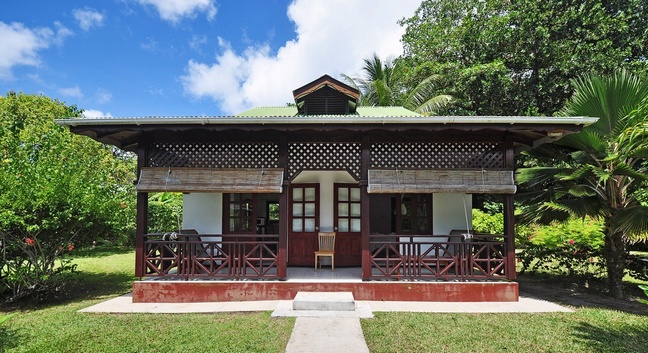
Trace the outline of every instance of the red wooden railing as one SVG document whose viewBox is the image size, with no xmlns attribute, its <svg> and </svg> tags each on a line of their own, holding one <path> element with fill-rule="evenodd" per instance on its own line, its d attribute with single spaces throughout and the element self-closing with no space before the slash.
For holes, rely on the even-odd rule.
<svg viewBox="0 0 648 353">
<path fill-rule="evenodd" d="M 464 281 L 474 279 L 505 279 L 507 266 L 506 245 L 502 235 L 477 235 L 473 237 L 438 235 L 370 235 L 371 256 L 370 260 L 371 272 L 370 280 L 452 280 Z M 210 234 L 190 235 L 167 233 L 165 234 L 147 234 L 144 238 L 144 277 L 179 279 L 205 278 L 241 280 L 246 279 L 280 279 L 277 273 L 278 262 L 277 255 L 279 235 L 240 234 L 232 235 Z M 173 239 L 169 238 L 169 234 L 174 234 Z"/>
<path fill-rule="evenodd" d="M 423 280 L 430 279 L 443 280 L 500 279 L 506 278 L 506 245 L 501 235 L 458 236 L 438 235 L 371 235 L 370 239 L 371 259 L 371 274 L 370 279 L 379 280 Z M 448 241 L 438 241 L 444 239 Z"/>
<path fill-rule="evenodd" d="M 254 234 L 218 235 L 213 234 L 187 235 L 171 233 L 163 234 L 147 234 L 144 238 L 144 270 L 145 277 L 163 277 L 179 279 L 200 278 L 216 278 L 240 280 L 245 279 L 278 279 L 277 270 L 278 263 L 277 259 L 278 235 L 258 235 Z M 221 240 L 212 240 L 217 237 Z"/>
</svg>

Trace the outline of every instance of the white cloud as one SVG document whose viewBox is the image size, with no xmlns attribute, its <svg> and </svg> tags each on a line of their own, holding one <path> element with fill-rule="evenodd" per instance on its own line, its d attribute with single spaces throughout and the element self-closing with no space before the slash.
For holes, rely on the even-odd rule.
<svg viewBox="0 0 648 353">
<path fill-rule="evenodd" d="M 52 43 L 59 46 L 63 45 L 65 38 L 74 34 L 74 32 L 70 30 L 57 21 L 54 24 L 56 28 L 56 31 L 52 39 Z"/>
<path fill-rule="evenodd" d="M 95 95 L 95 100 L 97 104 L 104 104 L 110 102 L 112 99 L 112 93 L 106 89 L 98 88 Z"/>
<path fill-rule="evenodd" d="M 207 41 L 207 36 L 203 35 L 193 35 L 190 41 L 189 42 L 189 47 L 195 51 L 199 53 L 201 52 L 201 47 L 206 44 L 207 44 L 208 40 Z"/>
<path fill-rule="evenodd" d="M 74 18 L 78 21 L 79 25 L 84 31 L 88 31 L 94 27 L 99 27 L 103 25 L 104 16 L 96 10 L 91 8 L 87 7 L 83 9 L 77 9 L 73 10 L 73 14 Z"/>
<path fill-rule="evenodd" d="M 214 0 L 137 0 L 140 4 L 153 6 L 158 12 L 161 18 L 174 24 L 178 23 L 183 17 L 192 18 L 196 17 L 197 13 L 202 12 L 206 13 L 208 19 L 210 20 L 214 18 L 217 12 L 217 10 L 214 4 Z"/>
<path fill-rule="evenodd" d="M 146 41 L 147 42 L 144 42 L 140 43 L 140 48 L 144 50 L 153 52 L 154 51 L 157 49 L 158 44 L 156 40 L 150 37 L 148 37 Z"/>
<path fill-rule="evenodd" d="M 83 94 L 81 90 L 78 86 L 73 86 L 75 87 L 59 88 L 58 90 L 59 94 L 60 94 L 66 97 L 81 98 L 83 97 Z"/>
<path fill-rule="evenodd" d="M 405 30 L 396 23 L 400 18 L 412 16 L 422 0 L 358 0 L 354 1 L 340 0 L 319 1 L 307 0 L 294 0 L 288 8 L 288 17 L 295 23 L 296 38 L 287 42 L 273 54 L 267 45 L 251 45 L 242 53 L 235 52 L 224 39 L 219 38 L 220 53 L 211 64 L 192 60 L 188 62 L 186 73 L 181 79 L 185 92 L 197 98 L 210 98 L 216 101 L 225 113 L 237 113 L 254 106 L 281 105 L 292 101 L 292 91 L 326 73 L 338 79 L 342 72 L 353 76 L 360 71 L 364 60 L 375 52 L 382 58 L 401 55 L 402 51 L 401 37 Z"/>
<path fill-rule="evenodd" d="M 37 66 L 40 64 L 39 51 L 46 49 L 52 44 L 61 45 L 66 37 L 73 34 L 70 30 L 57 22 L 55 23 L 56 31 L 46 27 L 30 29 L 26 27 L 21 23 L 12 23 L 8 24 L 0 22 L 0 57 L 0 78 L 7 79 L 12 78 L 11 68 L 18 65 Z"/>
<path fill-rule="evenodd" d="M 83 115 L 86 118 L 95 118 L 112 117 L 112 114 L 108 112 L 109 113 L 105 113 L 101 111 L 92 109 L 88 109 L 84 110 Z"/>
</svg>

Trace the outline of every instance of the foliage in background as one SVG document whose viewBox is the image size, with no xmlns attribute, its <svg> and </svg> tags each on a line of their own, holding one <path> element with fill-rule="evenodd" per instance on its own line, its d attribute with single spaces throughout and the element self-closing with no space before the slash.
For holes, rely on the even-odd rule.
<svg viewBox="0 0 648 353">
<path fill-rule="evenodd" d="M 644 281 L 648 282 L 648 258 L 636 255 L 628 255 L 627 269 L 628 273 L 634 278 Z"/>
<path fill-rule="evenodd" d="M 424 0 L 412 17 L 403 19 L 400 23 L 405 29 L 402 41 L 404 46 L 405 76 L 412 87 L 428 77 L 435 77 L 435 86 L 437 90 L 454 98 L 451 115 L 551 115 L 561 110 L 573 91 L 568 81 L 587 73 L 608 74 L 621 67 L 633 72 L 648 72 L 648 46 L 645 38 L 648 27 L 648 8 L 643 0 L 605 1 L 601 0 L 557 1 L 520 0 L 516 1 L 486 0 Z"/>
<path fill-rule="evenodd" d="M 64 257 L 76 247 L 99 241 L 120 242 L 134 237 L 134 207 L 126 207 L 134 203 L 133 183 L 135 162 L 131 156 L 113 148 L 102 145 L 82 136 L 75 135 L 55 123 L 53 119 L 80 116 L 81 110 L 41 95 L 10 94 L 0 98 L 0 257 L 0 295 L 9 300 L 31 297 L 41 299 L 61 288 L 62 282 L 59 275 L 72 269 Z"/>
<path fill-rule="evenodd" d="M 517 182 L 526 189 L 526 195 L 518 195 L 517 200 L 525 202 L 526 207 L 522 208 L 519 220 L 524 223 L 548 223 L 555 220 L 563 221 L 573 217 L 581 218 L 590 217 L 599 219 L 604 226 L 604 241 L 603 254 L 606 264 L 610 295 L 621 299 L 624 295 L 622 281 L 627 263 L 627 243 L 648 240 L 648 207 L 640 202 L 639 192 L 648 185 L 648 171 L 642 162 L 648 158 L 648 81 L 624 71 L 619 71 L 613 75 L 604 77 L 589 75 L 573 82 L 575 93 L 563 113 L 568 116 L 587 116 L 600 118 L 597 122 L 584 128 L 582 132 L 565 136 L 554 143 L 541 145 L 528 152 L 537 161 L 533 166 L 518 169 Z"/>
<path fill-rule="evenodd" d="M 504 220 L 503 213 L 498 213 L 490 214 L 478 209 L 472 209 L 472 226 L 473 230 L 477 233 L 496 234 L 504 234 Z"/>
<path fill-rule="evenodd" d="M 496 234 L 504 234 L 504 217 L 498 204 L 492 203 L 487 203 L 484 205 L 486 212 L 479 209 L 472 209 L 472 227 L 475 233 Z M 516 248 L 522 248 L 528 241 L 530 230 L 528 226 L 520 224 L 516 224 L 515 227 Z"/>
<path fill-rule="evenodd" d="M 648 285 L 638 285 L 638 286 L 642 291 L 643 289 L 644 294 L 648 297 Z M 639 299 L 640 302 L 645 304 L 648 305 L 648 300 L 644 299 Z"/>
<path fill-rule="evenodd" d="M 585 243 L 568 242 L 559 246 L 551 247 L 532 243 L 527 245 L 522 252 L 517 255 L 522 267 L 520 271 L 521 274 L 528 272 L 533 273 L 540 271 L 553 274 L 557 274 L 590 278 L 601 277 L 605 274 L 605 264 L 602 258 L 602 253 L 601 248 L 597 248 Z"/>
<path fill-rule="evenodd" d="M 410 88 L 406 88 L 405 83 L 403 61 L 395 61 L 390 59 L 382 60 L 374 53 L 371 58 L 365 58 L 361 77 L 352 77 L 348 75 L 343 75 L 344 79 L 361 92 L 359 104 L 366 106 L 400 106 L 423 115 L 436 115 L 451 105 L 452 97 L 448 95 L 440 94 L 435 86 L 433 77 L 423 78 Z"/>
<path fill-rule="evenodd" d="M 160 193 L 154 193 L 149 195 L 148 224 L 148 233 L 162 233 L 180 230 L 182 223 L 182 193 L 176 193 L 162 192 Z"/>
<path fill-rule="evenodd" d="M 532 234 L 529 239 L 530 244 L 552 248 L 557 248 L 571 242 L 579 244 L 586 244 L 595 249 L 601 249 L 604 243 L 603 224 L 598 220 L 591 218 L 579 219 L 571 218 L 564 222 L 554 222 L 549 225 L 532 225 Z"/>
</svg>

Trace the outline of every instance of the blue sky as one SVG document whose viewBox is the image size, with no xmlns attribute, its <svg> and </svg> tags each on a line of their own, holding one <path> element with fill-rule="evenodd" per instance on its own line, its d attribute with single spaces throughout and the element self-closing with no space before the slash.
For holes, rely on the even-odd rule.
<svg viewBox="0 0 648 353">
<path fill-rule="evenodd" d="M 85 109 L 87 116 L 190 116 L 235 114 L 251 107 L 282 105 L 292 101 L 292 90 L 324 74 L 339 78 L 340 73 L 354 75 L 360 72 L 362 60 L 375 52 L 383 58 L 400 55 L 402 51 L 400 40 L 404 29 L 396 23 L 399 19 L 413 15 L 422 0 L 124 0 L 68 1 L 35 0 L 31 1 L 3 1 L 0 13 L 0 95 L 11 91 L 42 94 Z"/>
</svg>

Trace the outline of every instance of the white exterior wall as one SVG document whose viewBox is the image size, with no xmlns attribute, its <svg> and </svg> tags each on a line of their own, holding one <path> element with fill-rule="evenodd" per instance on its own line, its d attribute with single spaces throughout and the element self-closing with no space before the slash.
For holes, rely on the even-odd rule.
<svg viewBox="0 0 648 353">
<path fill-rule="evenodd" d="M 437 235 L 448 234 L 453 230 L 466 230 L 467 222 L 470 230 L 472 227 L 472 194 L 446 193 L 435 193 L 433 196 L 433 234 Z"/>
<path fill-rule="evenodd" d="M 416 238 L 415 241 L 422 242 L 445 242 L 449 241 L 449 236 L 438 236 L 439 235 L 449 235 L 452 230 L 465 230 L 468 223 L 468 229 L 472 228 L 472 217 L 471 213 L 472 205 L 472 194 L 446 193 L 435 193 L 433 196 L 433 221 L 433 234 L 437 236 L 433 237 L 424 237 Z M 426 251 L 431 246 L 422 245 L 421 251 Z M 409 241 L 409 237 L 401 237 L 400 241 Z M 401 247 L 401 252 L 406 253 L 405 249 Z"/>
<path fill-rule="evenodd" d="M 345 171 L 303 171 L 291 182 L 296 184 L 309 183 L 318 183 L 320 188 L 320 231 L 334 231 L 334 183 L 356 183 L 358 182 Z"/>
<path fill-rule="evenodd" d="M 189 193 L 183 195 L 183 229 L 195 229 L 201 234 L 222 234 L 222 213 L 223 195 L 220 193 Z M 205 240 L 212 240 L 209 237 L 201 237 Z M 215 241 L 220 240 L 220 236 L 213 239 Z"/>
<path fill-rule="evenodd" d="M 183 195 L 183 229 L 195 229 L 202 234 L 222 234 L 222 209 L 223 197 L 222 193 L 191 193 Z M 470 194 L 448 194 L 438 193 L 433 195 L 433 235 L 448 235 L 453 230 L 466 230 L 466 212 L 468 217 L 468 224 L 472 229 L 472 198 Z M 334 231 L 334 183 L 357 183 L 347 172 L 339 171 L 304 171 L 292 183 L 318 183 L 320 187 L 320 231 Z M 448 241 L 446 237 L 431 237 L 426 240 Z"/>
</svg>

